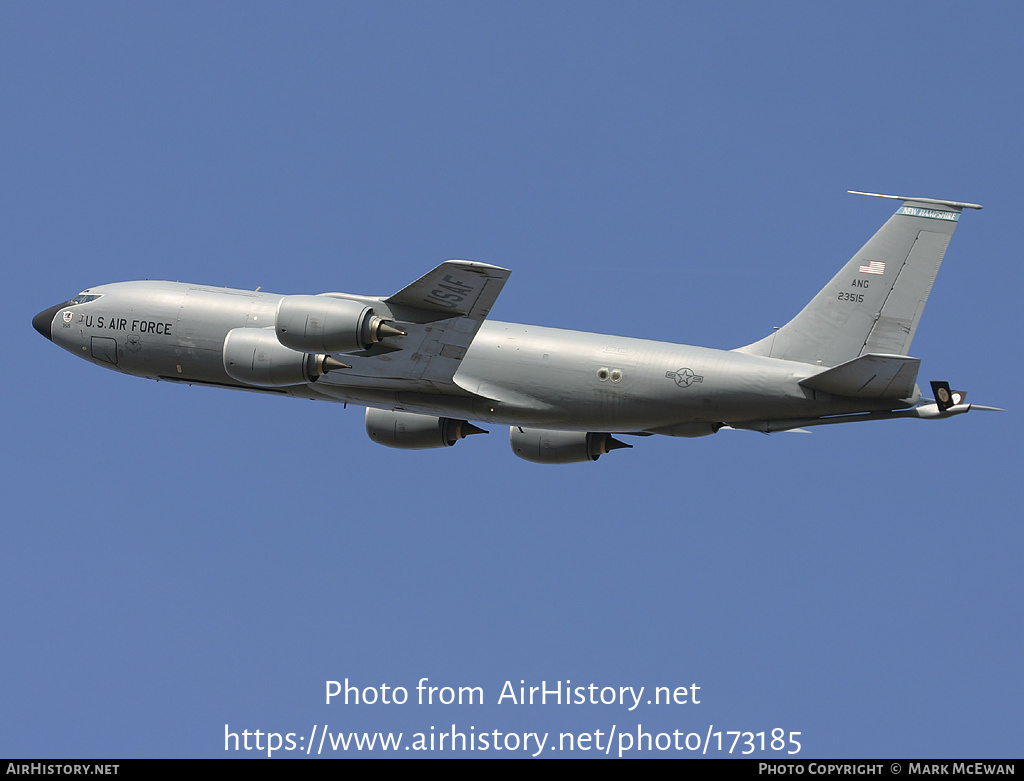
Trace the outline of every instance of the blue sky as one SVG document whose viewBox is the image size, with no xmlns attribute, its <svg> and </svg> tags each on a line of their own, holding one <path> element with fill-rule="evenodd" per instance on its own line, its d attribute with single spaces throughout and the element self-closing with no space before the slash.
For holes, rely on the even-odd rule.
<svg viewBox="0 0 1024 781">
<path fill-rule="evenodd" d="M 0 547 L 0 755 L 48 757 L 224 757 L 224 732 L 392 731 L 535 732 L 800 732 L 801 757 L 1020 757 L 1021 430 L 1013 392 L 1020 384 L 1021 11 L 1008 4 L 394 3 L 5 4 L 0 9 L 2 221 L 7 273 L 4 507 L 4 545 Z M 977 402 L 1011 409 L 939 422 L 900 421 L 769 436 L 734 431 L 699 440 L 644 439 L 593 464 L 546 468 L 515 459 L 500 428 L 441 452 L 386 451 L 364 436 L 362 409 L 142 381 L 79 362 L 30 330 L 31 316 L 91 285 L 131 279 L 168 279 L 285 292 L 390 294 L 446 258 L 473 258 L 514 271 L 492 314 L 499 319 L 726 348 L 756 340 L 794 315 L 893 211 L 894 203 L 845 194 L 847 189 L 972 201 L 987 208 L 963 215 L 911 351 L 922 360 L 921 380 L 947 379 Z M 607 687 L 700 686 L 700 705 L 498 705 L 505 681 Z M 409 689 L 425 676 L 431 685 L 481 687 L 483 705 L 325 705 L 326 680 Z"/>
</svg>

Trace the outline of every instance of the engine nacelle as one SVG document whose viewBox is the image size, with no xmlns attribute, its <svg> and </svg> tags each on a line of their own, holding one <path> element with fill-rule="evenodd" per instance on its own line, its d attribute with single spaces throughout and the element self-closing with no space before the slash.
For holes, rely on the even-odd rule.
<svg viewBox="0 0 1024 781">
<path fill-rule="evenodd" d="M 234 379 L 250 385 L 265 387 L 282 387 L 312 382 L 331 368 L 339 368 L 345 366 L 323 354 L 309 354 L 293 350 L 281 344 L 272 329 L 239 328 L 229 331 L 225 339 L 222 351 L 223 366 L 227 374 Z M 335 366 L 325 366 L 325 362 L 333 362 Z"/>
<path fill-rule="evenodd" d="M 693 438 L 707 436 L 717 433 L 722 428 L 724 424 L 719 422 L 689 422 L 648 430 L 654 433 L 667 436 Z"/>
<path fill-rule="evenodd" d="M 275 328 L 278 341 L 287 347 L 305 352 L 341 353 L 361 351 L 368 348 L 386 336 L 402 335 L 401 331 L 391 327 L 368 306 L 361 302 L 324 296 L 302 295 L 291 295 L 282 298 L 276 311 Z"/>
<path fill-rule="evenodd" d="M 464 420 L 437 417 L 401 411 L 386 410 L 367 408 L 365 420 L 367 434 L 373 441 L 386 446 L 402 449 L 418 450 L 453 446 L 456 441 L 472 434 L 489 433 Z"/>
<path fill-rule="evenodd" d="M 510 443 L 515 455 L 529 461 L 546 464 L 596 461 L 601 455 L 620 448 L 631 448 L 632 446 L 614 439 L 610 434 L 604 433 L 580 432 L 532 429 L 513 426 L 510 429 Z"/>
</svg>

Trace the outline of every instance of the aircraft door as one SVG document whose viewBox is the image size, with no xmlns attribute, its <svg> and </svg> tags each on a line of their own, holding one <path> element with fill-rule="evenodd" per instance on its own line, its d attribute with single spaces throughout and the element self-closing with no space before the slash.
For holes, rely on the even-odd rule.
<svg viewBox="0 0 1024 781">
<path fill-rule="evenodd" d="M 91 336 L 91 355 L 94 360 L 116 366 L 118 362 L 117 344 L 114 338 Z"/>
</svg>

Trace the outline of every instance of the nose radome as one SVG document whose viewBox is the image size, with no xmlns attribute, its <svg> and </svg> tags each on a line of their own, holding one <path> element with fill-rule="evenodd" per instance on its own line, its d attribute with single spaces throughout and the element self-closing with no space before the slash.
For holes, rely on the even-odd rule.
<svg viewBox="0 0 1024 781">
<path fill-rule="evenodd" d="M 64 302 L 40 312 L 33 317 L 32 324 L 35 330 L 48 339 L 52 341 L 52 336 L 51 329 L 53 320 L 58 311 L 66 307 L 69 302 Z"/>
</svg>

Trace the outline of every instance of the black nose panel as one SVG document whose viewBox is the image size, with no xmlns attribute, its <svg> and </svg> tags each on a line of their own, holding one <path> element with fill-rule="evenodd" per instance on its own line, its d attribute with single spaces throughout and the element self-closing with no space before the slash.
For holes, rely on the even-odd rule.
<svg viewBox="0 0 1024 781">
<path fill-rule="evenodd" d="M 39 313 L 32 319 L 32 324 L 36 331 L 48 339 L 52 341 L 51 330 L 52 322 L 57 312 L 66 307 L 71 302 L 63 302 Z"/>
</svg>

